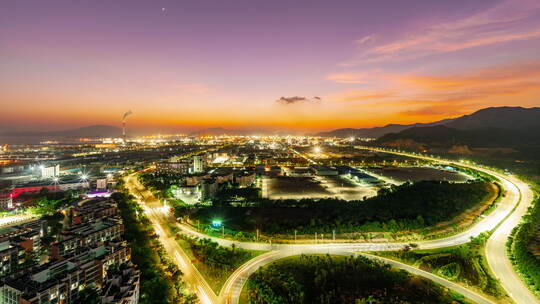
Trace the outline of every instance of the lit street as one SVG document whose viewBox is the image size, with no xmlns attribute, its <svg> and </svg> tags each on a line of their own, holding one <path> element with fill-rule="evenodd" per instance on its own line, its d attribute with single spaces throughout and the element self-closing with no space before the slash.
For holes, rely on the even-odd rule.
<svg viewBox="0 0 540 304">
<path fill-rule="evenodd" d="M 505 241 L 511 230 L 519 221 L 532 201 L 532 194 L 527 185 L 513 177 L 506 176 L 497 172 L 470 164 L 459 164 L 466 167 L 497 177 L 507 193 L 498 204 L 497 208 L 466 231 L 452 236 L 434 240 L 416 242 L 419 249 L 428 249 L 449 247 L 469 242 L 471 237 L 477 236 L 481 233 L 498 227 L 488 241 L 486 249 L 486 255 L 488 262 L 494 273 L 501 281 L 502 285 L 517 303 L 537 303 L 538 301 L 517 276 L 510 263 L 506 254 Z M 327 241 L 323 243 L 313 244 L 277 244 L 250 242 L 242 242 L 214 237 L 202 234 L 184 225 L 177 224 L 181 231 L 191 236 L 202 238 L 208 238 L 223 246 L 230 246 L 234 245 L 240 248 L 255 250 L 266 250 L 270 252 L 256 258 L 237 269 L 227 282 L 220 293 L 221 301 L 228 303 L 236 303 L 245 281 L 257 268 L 283 257 L 302 254 L 353 254 L 357 252 L 401 250 L 407 243 L 332 243 Z M 161 204 L 154 199 L 149 201 L 151 194 L 147 191 L 143 191 L 147 208 L 147 213 L 160 233 L 160 238 L 168 250 L 172 252 L 182 270 L 186 270 L 192 280 L 201 288 L 199 292 L 204 291 L 203 299 L 217 299 L 211 289 L 205 284 L 204 280 L 187 258 L 181 259 L 182 251 L 172 237 L 167 237 L 162 228 L 166 226 L 168 216 L 163 213 Z M 391 262 L 392 265 L 409 271 L 435 281 L 465 295 L 479 303 L 491 303 L 485 298 L 470 290 L 430 273 L 424 272 L 398 262 Z M 423 159 L 445 164 L 451 164 L 452 162 L 419 155 L 384 150 L 384 152 Z M 131 191 L 143 188 L 132 175 L 127 179 Z"/>
</svg>

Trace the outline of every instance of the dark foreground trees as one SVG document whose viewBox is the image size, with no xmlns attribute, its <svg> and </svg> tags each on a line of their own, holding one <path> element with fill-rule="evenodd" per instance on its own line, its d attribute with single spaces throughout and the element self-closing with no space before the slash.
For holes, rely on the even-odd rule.
<svg viewBox="0 0 540 304">
<path fill-rule="evenodd" d="M 131 250 L 132 260 L 138 267 L 141 271 L 141 279 L 140 304 L 186 303 L 185 304 L 197 303 L 194 296 L 186 293 L 185 283 L 181 280 L 182 273 L 178 268 L 168 257 L 165 251 L 159 242 L 152 228 L 150 221 L 144 215 L 141 208 L 133 199 L 130 195 L 119 192 L 112 195 L 112 198 L 117 202 L 125 227 L 124 235 L 130 246 Z"/>
<path fill-rule="evenodd" d="M 411 303 L 466 303 L 461 296 L 450 292 L 430 281 L 411 275 L 405 271 L 393 269 L 388 265 L 361 256 L 355 257 L 315 256 L 300 256 L 279 261 L 258 270 L 249 280 L 247 285 L 249 298 L 249 303 L 266 304 L 304 304 L 373 303 L 398 303 L 402 304 Z"/>
<path fill-rule="evenodd" d="M 295 230 L 299 233 L 331 233 L 334 229 L 336 233 L 357 232 L 388 231 L 393 232 L 408 229 L 418 229 L 434 225 L 438 223 L 450 220 L 468 209 L 477 205 L 489 196 L 488 183 L 481 181 L 475 181 L 464 183 L 454 183 L 435 181 L 423 181 L 412 184 L 408 183 L 387 189 L 382 189 L 377 196 L 361 201 L 344 201 L 335 199 L 271 200 L 262 200 L 253 202 L 249 205 L 232 206 L 228 204 L 216 204 L 210 207 L 201 207 L 191 214 L 191 219 L 208 225 L 214 218 L 221 218 L 228 229 L 253 232 L 257 229 L 264 233 L 272 234 L 291 233 Z"/>
<path fill-rule="evenodd" d="M 511 260 L 515 267 L 522 276 L 529 287 L 538 295 L 540 295 L 540 256 L 539 256 L 533 252 L 533 248 L 539 245 L 534 246 L 535 242 L 534 241 L 538 236 L 538 232 L 540 229 L 540 200 L 536 199 L 529 211 L 527 215 L 522 218 L 522 223 L 513 230 L 507 244 Z"/>
</svg>

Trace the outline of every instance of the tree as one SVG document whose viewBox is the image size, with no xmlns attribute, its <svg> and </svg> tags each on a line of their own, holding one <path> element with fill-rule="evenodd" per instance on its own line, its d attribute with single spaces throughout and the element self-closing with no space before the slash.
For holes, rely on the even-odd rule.
<svg viewBox="0 0 540 304">
<path fill-rule="evenodd" d="M 90 285 L 84 289 L 79 292 L 78 297 L 76 302 L 82 304 L 97 304 L 101 303 L 101 296 L 97 289 L 94 285 Z"/>
</svg>

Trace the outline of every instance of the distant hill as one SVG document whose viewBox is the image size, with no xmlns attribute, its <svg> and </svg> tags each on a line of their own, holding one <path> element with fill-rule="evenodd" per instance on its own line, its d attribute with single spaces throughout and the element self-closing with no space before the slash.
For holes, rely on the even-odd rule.
<svg viewBox="0 0 540 304">
<path fill-rule="evenodd" d="M 338 129 L 332 131 L 326 132 L 322 132 L 315 135 L 325 137 L 338 137 L 342 138 L 349 137 L 360 137 L 377 138 L 390 133 L 396 133 L 409 128 L 414 127 L 431 126 L 444 124 L 452 121 L 452 119 L 447 119 L 443 120 L 430 123 L 418 123 L 406 125 L 396 124 L 389 124 L 383 127 L 363 128 L 356 129 L 352 128 L 348 128 Z"/>
<path fill-rule="evenodd" d="M 447 126 L 458 129 L 465 130 L 483 128 L 519 129 L 531 127 L 540 125 L 540 108 L 538 107 L 533 108 L 513 107 L 492 107 L 479 110 L 469 115 L 465 115 L 444 124 Z"/>
<path fill-rule="evenodd" d="M 45 138 L 77 138 L 86 137 L 90 138 L 101 137 L 117 137 L 121 136 L 121 129 L 113 126 L 103 125 L 93 125 L 74 129 L 62 130 L 55 131 L 35 132 L 26 131 L 20 132 L 9 132 L 9 131 L 1 133 L 0 135 L 6 137 L 22 137 Z"/>
<path fill-rule="evenodd" d="M 527 128 L 513 129 L 491 128 L 481 128 L 466 130 L 461 130 L 442 125 L 438 126 L 424 127 L 415 127 L 407 129 L 398 133 L 393 133 L 382 136 L 375 142 L 383 144 L 398 140 L 410 139 L 416 142 L 428 144 L 432 146 L 449 147 L 455 145 L 465 145 L 479 147 L 495 147 L 510 146 L 533 145 L 540 145 L 540 128 Z"/>
<path fill-rule="evenodd" d="M 422 146 L 434 148 L 442 148 L 452 150 L 466 150 L 470 148 L 510 148 L 523 151 L 540 148 L 540 108 L 503 107 L 482 109 L 472 114 L 463 116 L 441 125 L 409 128 L 395 133 L 390 133 L 382 136 L 376 140 L 375 144 L 399 147 L 415 147 Z"/>
<path fill-rule="evenodd" d="M 415 127 L 426 127 L 443 125 L 452 128 L 462 130 L 466 130 L 484 128 L 518 129 L 531 127 L 540 125 L 540 108 L 506 107 L 492 107 L 479 110 L 469 115 L 465 115 L 457 118 L 449 119 L 428 123 L 418 123 L 406 125 L 395 124 L 391 124 L 381 127 L 354 129 L 353 128 L 339 129 L 328 132 L 319 133 L 316 135 L 327 137 L 351 137 L 349 136 L 378 138 L 387 134 L 396 133 Z"/>
</svg>

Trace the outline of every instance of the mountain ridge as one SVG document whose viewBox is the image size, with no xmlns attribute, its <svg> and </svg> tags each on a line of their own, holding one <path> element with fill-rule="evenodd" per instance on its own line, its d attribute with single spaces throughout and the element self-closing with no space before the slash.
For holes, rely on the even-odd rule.
<svg viewBox="0 0 540 304">
<path fill-rule="evenodd" d="M 444 125 L 453 128 L 462 130 L 482 128 L 519 129 L 540 125 L 540 107 L 534 107 L 528 108 L 503 106 L 505 107 L 490 107 L 481 109 L 469 114 L 454 118 L 450 118 L 428 123 L 418 123 L 405 125 L 397 124 L 389 124 L 382 127 L 364 128 L 355 129 L 349 128 L 338 129 L 331 131 L 318 133 L 317 135 L 325 137 L 348 137 L 352 136 L 359 137 L 364 137 L 379 138 L 387 134 L 398 133 L 411 128 L 420 127 L 428 127 L 440 125 Z"/>
<path fill-rule="evenodd" d="M 122 132 L 120 128 L 108 125 L 91 125 L 78 128 L 60 130 L 50 131 L 5 131 L 0 134 L 1 136 L 12 137 L 18 136 L 19 137 L 73 137 L 120 137 Z"/>
</svg>

